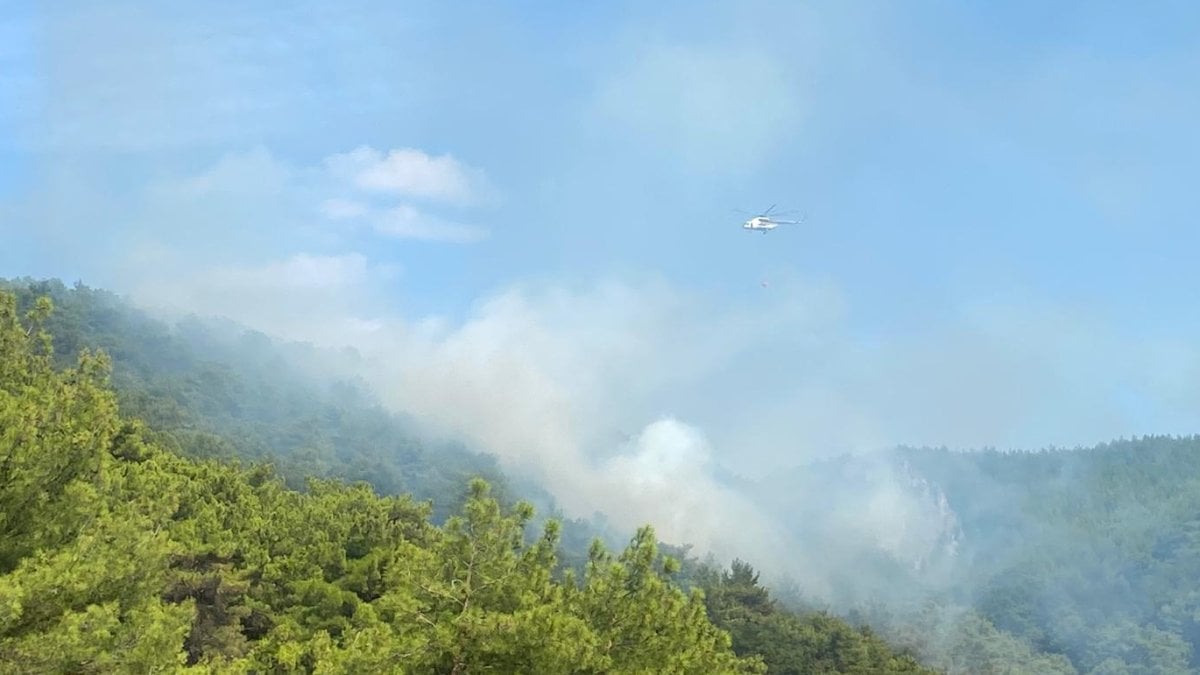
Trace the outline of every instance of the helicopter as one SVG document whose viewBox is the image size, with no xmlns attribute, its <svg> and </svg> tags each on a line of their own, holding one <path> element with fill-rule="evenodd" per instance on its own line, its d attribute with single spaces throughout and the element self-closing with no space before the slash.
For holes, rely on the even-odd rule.
<svg viewBox="0 0 1200 675">
<path fill-rule="evenodd" d="M 765 234 L 783 224 L 799 224 L 800 220 L 781 220 L 771 215 L 776 205 L 773 204 L 770 208 L 761 213 L 754 215 L 743 223 L 743 229 L 751 231 L 759 231 Z"/>
</svg>

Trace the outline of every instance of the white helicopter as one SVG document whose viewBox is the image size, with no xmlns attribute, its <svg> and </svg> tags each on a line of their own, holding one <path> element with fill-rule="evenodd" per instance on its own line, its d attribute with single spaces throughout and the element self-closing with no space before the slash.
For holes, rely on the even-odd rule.
<svg viewBox="0 0 1200 675">
<path fill-rule="evenodd" d="M 800 220 L 781 220 L 771 215 L 776 205 L 773 205 L 765 211 L 752 217 L 744 222 L 742 226 L 744 230 L 755 231 L 759 231 L 765 234 L 783 224 L 799 224 Z"/>
</svg>

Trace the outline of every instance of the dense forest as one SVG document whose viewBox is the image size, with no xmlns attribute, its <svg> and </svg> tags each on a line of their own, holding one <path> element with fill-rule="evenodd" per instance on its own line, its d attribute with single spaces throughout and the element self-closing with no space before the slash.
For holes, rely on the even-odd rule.
<svg viewBox="0 0 1200 675">
<path fill-rule="evenodd" d="M 2 633 L 4 656 L 72 611 L 100 611 L 118 586 L 156 597 L 162 618 L 191 607 L 181 663 L 313 670 L 325 657 L 309 651 L 286 667 L 272 660 L 286 616 L 340 614 L 349 624 L 299 621 L 298 644 L 325 630 L 329 654 L 347 651 L 359 605 L 375 608 L 385 593 L 356 586 L 366 564 L 384 585 L 401 539 L 431 556 L 450 555 L 440 545 L 481 510 L 513 540 L 507 564 L 533 556 L 556 594 L 586 593 L 601 558 L 634 574 L 654 574 L 663 603 L 696 609 L 690 591 L 703 598 L 704 617 L 690 619 L 730 637 L 722 652 L 759 660 L 772 672 L 903 672 L 919 668 L 909 653 L 934 670 L 952 673 L 1194 673 L 1200 665 L 1200 437 L 1146 437 L 1081 449 L 1010 452 L 903 448 L 867 457 L 843 457 L 811 463 L 739 487 L 777 517 L 782 532 L 838 569 L 832 597 L 810 596 L 805 588 L 765 588 L 748 562 L 726 566 L 693 558 L 684 542 L 657 543 L 650 532 L 615 534 L 590 521 L 563 519 L 546 490 L 505 475 L 487 453 L 424 435 L 415 421 L 380 406 L 368 388 L 323 367 L 329 355 L 215 321 L 191 317 L 169 324 L 141 312 L 110 293 L 51 281 L 16 280 L 2 284 L 12 293 L 4 355 L 7 397 L 17 382 L 89 388 L 72 394 L 73 415 L 103 416 L 116 432 L 88 442 L 95 453 L 38 470 L 58 487 L 37 492 L 13 480 L 14 463 L 35 431 L 46 449 L 70 434 L 30 425 L 32 409 L 4 420 L 5 504 L 25 493 L 35 517 L 5 506 L 3 584 L 24 568 L 81 545 L 81 525 L 55 520 L 87 512 L 126 513 L 128 502 L 172 500 L 166 521 L 139 515 L 164 541 L 162 575 L 135 584 L 84 578 L 108 563 L 79 564 L 76 589 L 94 581 L 109 591 L 41 609 L 36 630 L 16 619 Z M 873 491 L 880 480 L 902 489 L 929 541 L 920 556 L 907 558 L 855 538 L 834 514 Z M 73 503 L 77 480 L 112 481 L 122 474 L 121 505 L 104 503 L 110 492 Z M 357 526 L 394 507 L 403 510 L 402 535 L 386 528 L 351 544 Z M 285 564 L 306 579 L 320 566 L 321 588 L 280 580 L 281 546 L 310 562 Z M 390 630 L 405 633 L 410 615 L 387 614 Z M 24 594 L 5 605 L 13 618 L 28 610 Z M 646 568 L 638 573 L 630 556 L 653 549 Z M 15 327 L 31 311 L 40 329 Z M 341 523 L 350 502 L 366 510 Z M 413 663 L 410 670 L 435 672 L 443 666 Z M 135 495 L 131 482 L 161 485 Z M 41 297 L 50 298 L 55 311 L 38 310 Z M 29 400 L 52 402 L 49 389 Z M 349 602 L 334 612 L 334 595 Z"/>
<path fill-rule="evenodd" d="M 950 672 L 977 672 L 981 663 L 1019 665 L 1019 672 L 1134 674 L 1200 672 L 1200 538 L 1200 437 L 1150 437 L 1117 441 L 1086 449 L 1052 449 L 1034 452 L 954 451 L 942 448 L 901 448 L 874 458 L 841 458 L 806 466 L 771 479 L 789 490 L 762 484 L 758 493 L 774 495 L 769 507 L 796 513 L 795 530 L 807 527 L 813 507 L 796 496 L 819 490 L 827 505 L 868 492 L 867 472 L 885 469 L 891 479 L 929 507 L 921 513 L 925 523 L 937 523 L 940 536 L 919 564 L 881 566 L 880 559 L 855 561 L 843 582 L 858 594 L 838 605 L 843 612 L 876 627 L 891 642 L 919 653 L 927 663 Z"/>
<path fill-rule="evenodd" d="M 308 477 L 334 477 L 368 481 L 384 494 L 413 494 L 417 499 L 433 501 L 437 520 L 445 517 L 464 493 L 469 476 L 483 476 L 502 494 L 507 485 L 492 457 L 449 442 L 433 443 L 413 432 L 412 422 L 382 408 L 365 387 L 350 378 L 329 376 L 320 366 L 331 359 L 311 346 L 276 342 L 265 335 L 216 320 L 190 316 L 170 326 L 133 307 L 111 293 L 77 284 L 70 288 L 60 282 L 23 279 L 0 283 L 17 297 L 18 309 L 26 312 L 40 296 L 52 299 L 56 310 L 46 320 L 59 368 L 73 365 L 83 349 L 103 350 L 114 362 L 112 381 L 123 412 L 142 420 L 168 444 L 190 456 L 271 461 L 292 487 L 302 486 Z"/>
<path fill-rule="evenodd" d="M 440 524 L 460 506 L 471 477 L 485 477 L 499 501 L 509 506 L 521 498 L 539 507 L 538 522 L 550 517 L 560 520 L 563 546 L 559 556 L 581 571 L 591 539 L 599 535 L 609 547 L 621 546 L 626 533 L 612 533 L 600 523 L 563 517 L 549 493 L 536 484 L 503 474 L 493 456 L 420 432 L 415 421 L 382 407 L 370 389 L 334 365 L 340 359 L 356 359 L 353 353 L 330 353 L 305 344 L 283 342 L 219 319 L 191 316 L 169 324 L 127 303 L 113 293 L 77 284 L 69 287 L 58 280 L 0 279 L 0 288 L 15 294 L 19 312 L 27 312 L 41 296 L 51 299 L 56 309 L 44 322 L 52 338 L 56 363 L 61 369 L 73 365 L 84 349 L 102 349 L 113 362 L 111 381 L 123 413 L 143 421 L 156 443 L 186 456 L 270 463 L 289 487 L 302 490 L 311 477 L 369 482 L 379 494 L 407 494 L 431 504 L 431 520 Z"/>
<path fill-rule="evenodd" d="M 964 545 L 959 574 L 951 589 L 961 600 L 968 600 L 996 625 L 1043 651 L 1066 655 L 1081 673 L 1179 673 L 1200 671 L 1200 538 L 1200 437 L 1150 437 L 1110 443 L 1085 450 L 1052 450 L 1026 453 L 952 452 L 942 449 L 900 450 L 899 459 L 941 485 L 959 518 Z"/>
<path fill-rule="evenodd" d="M 19 309 L 16 295 L 0 291 L 0 672 L 477 672 L 580 673 L 921 672 L 914 658 L 895 653 L 873 634 L 821 613 L 800 616 L 775 606 L 749 566 L 738 562 L 727 572 L 708 569 L 703 583 L 684 586 L 672 580 L 681 563 L 661 553 L 650 527 L 641 528 L 618 555 L 594 540 L 579 571 L 559 564 L 561 524 L 553 519 L 531 534 L 532 507 L 527 502 L 501 503 L 483 478 L 470 479 L 454 513 L 439 524 L 431 520 L 431 503 L 405 495 L 380 495 L 367 483 L 311 478 L 296 491 L 268 464 L 180 454 L 193 446 L 124 413 L 110 384 L 111 358 L 80 343 L 75 363 L 66 367 L 47 328 L 54 313 L 51 299 L 39 296 Z"/>
</svg>

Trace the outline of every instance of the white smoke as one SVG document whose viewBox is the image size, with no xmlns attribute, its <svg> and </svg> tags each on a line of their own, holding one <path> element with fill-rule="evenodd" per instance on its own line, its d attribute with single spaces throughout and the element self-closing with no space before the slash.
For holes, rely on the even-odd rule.
<svg viewBox="0 0 1200 675">
<path fill-rule="evenodd" d="M 837 292 L 777 283 L 769 294 L 733 299 L 689 294 L 657 279 L 609 280 L 579 285 L 530 283 L 509 287 L 473 306 L 463 318 L 433 317 L 408 321 L 373 290 L 389 273 L 352 256 L 332 258 L 296 257 L 277 264 L 204 275 L 157 286 L 169 302 L 236 318 L 264 331 L 340 348 L 350 343 L 363 353 L 364 375 L 392 408 L 497 456 L 508 470 L 528 475 L 551 492 L 566 516 L 587 518 L 598 512 L 624 531 L 650 523 L 666 542 L 693 545 L 698 553 L 748 559 L 770 576 L 786 573 L 811 595 L 820 595 L 839 572 L 865 579 L 863 556 L 881 555 L 912 571 L 933 574 L 957 546 L 957 522 L 936 486 L 920 484 L 902 469 L 862 458 L 834 482 L 793 469 L 847 451 L 861 456 L 897 443 L 967 446 L 999 437 L 1045 436 L 1048 419 L 1060 430 L 1091 428 L 1095 410 L 1117 405 L 1094 381 L 1138 376 L 1111 364 L 1139 363 L 1153 355 L 1119 361 L 1110 355 L 1141 353 L 1121 340 L 1096 341 L 1105 329 L 1055 311 L 1056 323 L 1043 322 L 1046 312 L 980 307 L 905 339 L 874 345 L 846 327 L 844 306 Z M 1038 342 L 1025 338 L 1030 324 L 1047 327 Z M 1097 346 L 1090 351 L 1073 349 L 1084 334 Z M 1117 372 L 1084 366 L 1104 361 Z"/>
<path fill-rule="evenodd" d="M 660 537 L 666 541 L 689 544 L 726 560 L 735 556 L 752 557 L 758 565 L 777 571 L 786 554 L 779 545 L 781 538 L 778 523 L 737 491 L 718 482 L 710 448 L 698 430 L 672 418 L 665 418 L 647 426 L 626 453 L 605 461 L 596 473 L 595 488 L 604 492 L 595 496 L 607 504 L 620 503 L 624 505 L 622 527 L 634 527 L 642 521 L 653 523 Z"/>
<path fill-rule="evenodd" d="M 713 322 L 703 306 L 659 283 L 607 283 L 585 290 L 517 288 L 484 302 L 470 319 L 455 328 L 442 321 L 428 321 L 396 334 L 380 335 L 369 374 L 390 405 L 496 453 L 509 469 L 530 474 L 550 490 L 568 516 L 587 516 L 602 511 L 610 523 L 627 531 L 652 523 L 661 539 L 720 555 L 739 555 L 760 561 L 781 560 L 775 524 L 737 491 L 719 481 L 720 455 L 700 430 L 678 414 L 703 397 L 704 388 L 747 349 L 757 346 L 780 322 L 801 323 L 810 311 L 768 313 L 734 322 Z"/>
</svg>

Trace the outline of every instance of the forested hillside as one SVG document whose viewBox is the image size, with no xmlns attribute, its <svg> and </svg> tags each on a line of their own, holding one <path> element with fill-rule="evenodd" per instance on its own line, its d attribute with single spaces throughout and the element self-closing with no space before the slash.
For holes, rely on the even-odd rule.
<svg viewBox="0 0 1200 675">
<path fill-rule="evenodd" d="M 1140 673 L 1200 673 L 1200 437 L 1146 437 L 1079 449 L 1030 452 L 956 452 L 945 449 L 903 448 L 872 458 L 838 459 L 804 467 L 759 490 L 776 496 L 770 507 L 796 514 L 798 531 L 810 532 L 811 505 L 797 496 L 818 489 L 828 505 L 871 492 L 866 475 L 882 472 L 914 502 L 925 504 L 921 522 L 933 527 L 922 557 L 899 561 L 882 551 L 864 552 L 841 581 L 857 590 L 857 599 L 838 604 L 840 609 L 874 625 L 893 643 L 919 652 L 930 664 L 952 672 L 976 672 L 980 664 L 1019 665 L 1019 672 Z"/>
<path fill-rule="evenodd" d="M 77 284 L 70 288 L 58 281 L 21 280 L 0 282 L 0 286 L 16 294 L 19 311 L 27 311 L 39 297 L 50 297 L 56 308 L 45 324 L 53 339 L 58 366 L 73 365 L 83 349 L 102 349 L 113 361 L 113 384 L 123 412 L 146 422 L 162 444 L 174 446 L 188 456 L 271 461 L 290 486 L 301 487 L 309 476 L 368 481 L 383 494 L 407 494 L 433 502 L 435 520 L 442 520 L 459 504 L 470 476 L 484 476 L 503 496 L 510 493 L 493 457 L 450 443 L 432 443 L 413 432 L 411 422 L 380 407 L 370 391 L 355 381 L 324 375 L 321 365 L 331 357 L 310 346 L 280 343 L 263 334 L 192 316 L 170 326 L 133 307 L 111 293 Z"/>
<path fill-rule="evenodd" d="M 768 591 L 747 563 L 721 571 L 671 547 L 684 567 L 671 583 L 705 591 L 708 621 L 730 634 L 734 653 L 761 657 L 773 672 L 903 672 L 917 663 L 887 647 L 889 643 L 919 655 L 923 662 L 945 672 L 1130 673 L 1200 673 L 1200 438 L 1147 437 L 1082 449 L 1009 453 L 904 447 L 875 457 L 842 458 L 806 465 L 745 489 L 793 529 L 788 534 L 838 567 L 837 597 L 825 600 Z M 111 355 L 111 394 L 102 386 L 87 395 L 117 421 L 109 452 L 122 468 L 121 443 L 148 449 L 165 482 L 198 481 L 169 494 L 253 495 L 209 500 L 279 533 L 292 526 L 258 510 L 311 509 L 345 500 L 407 505 L 423 532 L 440 532 L 470 504 L 491 503 L 524 528 L 526 540 L 513 556 L 537 545 L 546 511 L 522 522 L 515 510 L 522 497 L 553 505 L 546 492 L 503 476 L 492 457 L 449 442 L 430 442 L 411 421 L 379 406 L 368 389 L 322 370 L 327 354 L 208 320 L 158 321 L 107 292 L 52 282 L 5 281 L 14 296 L 13 317 L 35 309 L 39 296 L 51 298 L 56 309 L 40 320 L 52 340 L 54 367 L 77 369 L 83 352 L 96 347 Z M 880 480 L 901 489 L 915 510 L 899 553 L 869 546 L 830 515 L 876 491 Z M 257 645 L 255 568 L 245 561 L 205 552 L 194 573 L 230 575 L 206 594 L 237 599 L 225 619 L 197 613 L 196 621 Z M 562 582 L 564 568 L 587 574 L 591 539 L 599 534 L 611 549 L 626 542 L 585 522 L 559 519 L 552 572 Z M 4 551 L 7 574 L 29 559 L 43 533 L 13 507 L 5 536 L 26 543 Z M 92 374 L 78 382 L 103 380 L 101 364 L 88 355 L 82 368 Z M 490 489 L 485 498 L 468 490 L 471 477 L 485 477 Z M 26 442 L 6 425 L 6 452 Z M 176 591 L 161 591 L 165 612 L 180 601 Z M 884 641 L 835 616 L 873 625 Z M 347 487 L 337 481 L 368 481 L 374 490 Z M 360 593 L 357 600 L 370 605 L 377 599 Z M 204 631 L 186 633 L 193 646 Z M 51 519 L 49 529 L 70 528 Z"/>
<path fill-rule="evenodd" d="M 964 573 L 955 590 L 999 627 L 1024 638 L 1038 649 L 1066 655 L 1081 672 L 1112 673 L 1200 672 L 1200 436 L 1183 438 L 1151 437 L 1115 442 L 1088 449 L 1017 453 L 956 453 L 943 450 L 903 450 L 899 456 L 922 474 L 941 485 L 959 517 L 963 534 Z"/>
<path fill-rule="evenodd" d="M 0 627 L 0 672 L 335 672 L 720 673 L 725 672 L 848 673 L 921 672 L 913 658 L 896 654 L 877 638 L 828 616 L 798 617 L 775 606 L 739 566 L 685 592 L 670 577 L 680 564 L 660 554 L 651 528 L 642 528 L 619 556 L 593 542 L 579 573 L 558 564 L 561 525 L 552 519 L 530 538 L 531 506 L 520 501 L 508 508 L 491 494 L 488 482 L 472 480 L 461 508 L 440 525 L 431 521 L 430 506 L 407 496 L 379 496 L 369 485 L 311 479 L 297 492 L 266 464 L 246 468 L 215 458 L 188 458 L 176 452 L 188 444 L 124 415 L 109 385 L 110 359 L 81 345 L 75 365 L 62 368 L 47 327 L 53 314 L 49 298 L 32 299 L 23 313 L 12 294 L 0 292 Z"/>
<path fill-rule="evenodd" d="M 138 424 L 122 419 L 106 385 L 107 359 L 85 352 L 76 367 L 59 374 L 51 366 L 49 339 L 36 328 L 51 303 L 38 302 L 31 332 L 18 323 L 14 299 L 0 295 L 0 453 L 0 664 L 6 672 L 151 672 L 193 665 L 226 671 L 317 672 L 757 672 L 761 664 L 733 656 L 727 635 L 707 622 L 701 594 L 686 595 L 666 581 L 651 529 L 643 529 L 619 557 L 594 546 L 583 578 L 554 579 L 558 527 L 551 522 L 535 542 L 524 542 L 527 504 L 505 513 L 480 479 L 473 482 L 464 509 L 439 529 L 428 522 L 428 510 L 407 497 L 377 497 L 369 488 L 314 481 L 306 494 L 289 490 L 268 471 L 185 459 L 159 449 L 143 435 Z"/>
<path fill-rule="evenodd" d="M 147 423 L 147 432 L 158 444 L 190 457 L 269 462 L 290 488 L 303 489 L 311 476 L 368 482 L 382 495 L 407 494 L 431 504 L 432 521 L 440 524 L 462 504 L 470 477 L 485 477 L 502 504 L 525 498 L 544 510 L 539 518 L 556 517 L 562 522 L 562 557 L 581 570 L 591 538 L 600 535 L 609 546 L 619 545 L 627 535 L 610 532 L 590 522 L 565 518 L 556 510 L 553 498 L 541 487 L 503 474 L 492 456 L 449 441 L 432 440 L 418 431 L 413 420 L 383 408 L 370 390 L 333 363 L 338 358 L 355 359 L 355 354 L 332 354 L 307 344 L 287 343 L 217 318 L 189 316 L 172 324 L 152 316 L 111 293 L 78 283 L 69 287 L 58 280 L 0 279 L 0 287 L 16 295 L 19 312 L 28 311 L 40 297 L 50 298 L 56 310 L 44 321 L 54 343 L 55 363 L 60 367 L 73 366 L 84 349 L 103 350 L 113 363 L 111 381 L 123 413 Z"/>
<path fill-rule="evenodd" d="M 841 458 L 799 467 L 751 490 L 772 513 L 788 514 L 795 539 L 838 563 L 841 600 L 775 599 L 745 563 L 725 571 L 678 553 L 684 568 L 677 583 L 704 590 L 709 621 L 730 633 L 736 654 L 761 656 L 773 672 L 902 672 L 916 663 L 828 612 L 873 625 L 881 636 L 946 672 L 1131 673 L 1200 672 L 1200 438 L 1150 437 L 1083 449 L 1017 453 L 904 448 L 870 458 Z M 490 456 L 447 442 L 429 442 L 408 419 L 380 407 L 367 388 L 321 371 L 328 355 L 302 345 L 284 344 L 234 326 L 193 318 L 170 324 L 154 319 L 107 292 L 55 282 L 5 281 L 14 296 L 14 317 L 36 308 L 38 297 L 50 297 L 56 309 L 41 320 L 52 340 L 54 367 L 77 369 L 82 353 L 96 347 L 111 355 L 113 395 L 102 387 L 87 395 L 121 410 L 107 412 L 121 430 L 111 441 L 117 467 L 128 461 L 116 447 L 129 442 L 151 453 L 165 483 L 194 481 L 170 494 L 243 495 L 209 500 L 279 534 L 294 526 L 260 513 L 284 502 L 301 511 L 345 500 L 407 505 L 422 532 L 444 532 L 448 519 L 492 498 L 513 522 L 521 496 L 552 505 L 545 492 L 507 479 Z M 913 518 L 924 528 L 907 532 L 908 558 L 868 546 L 828 515 L 872 492 L 881 475 L 922 507 Z M 207 591 L 213 602 L 232 602 L 224 619 L 202 612 L 194 620 L 235 641 L 258 644 L 254 565 L 200 543 L 205 561 L 183 565 L 212 584 L 217 569 L 228 578 Z M 611 548 L 624 542 L 579 520 L 556 524 L 554 573 L 589 570 L 588 541 L 600 533 Z M 25 548 L 5 548 L 6 570 L 15 570 L 38 546 L 31 520 L 11 514 L 6 521 Z M 513 550 L 518 557 L 535 544 L 545 513 L 522 525 L 529 541 Z M 473 476 L 486 477 L 491 490 L 485 498 L 467 489 Z M 372 492 L 308 478 L 369 481 Z M 193 662 L 206 628 L 186 634 Z M 95 381 L 104 369 L 89 355 L 82 366 Z M 237 468 L 226 461 L 270 462 L 274 468 Z M 166 613 L 183 595 L 162 591 Z M 25 441 L 9 432 L 9 451 Z M 358 602 L 370 604 L 378 599 L 361 593 Z"/>
</svg>

